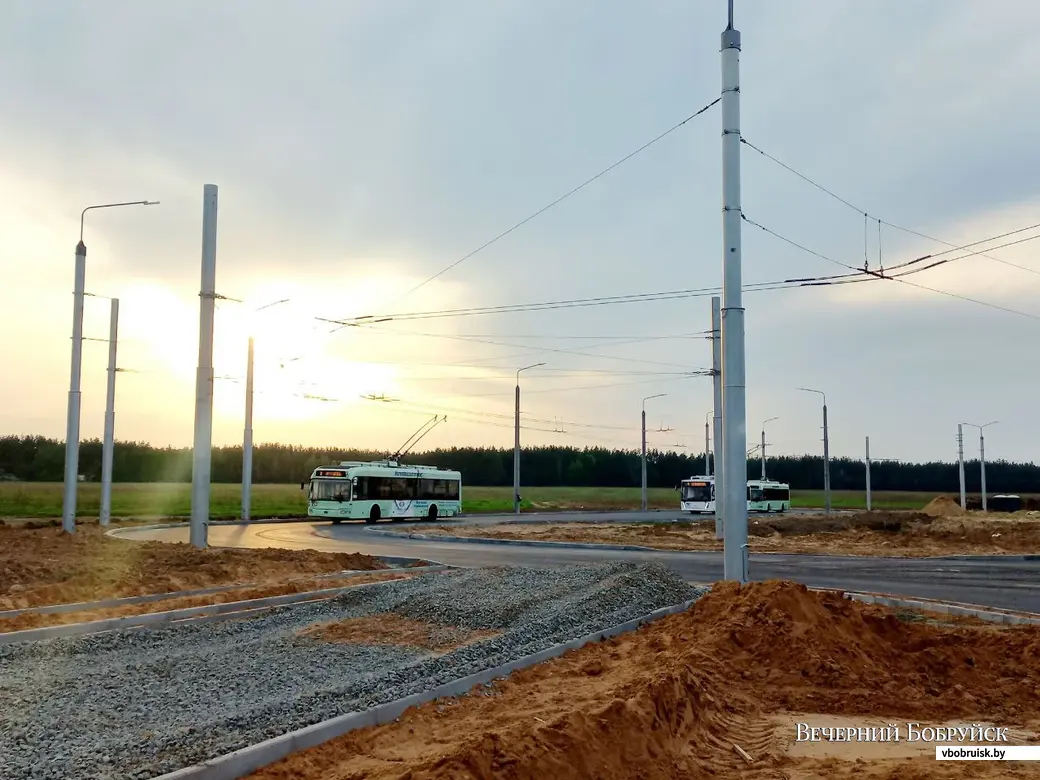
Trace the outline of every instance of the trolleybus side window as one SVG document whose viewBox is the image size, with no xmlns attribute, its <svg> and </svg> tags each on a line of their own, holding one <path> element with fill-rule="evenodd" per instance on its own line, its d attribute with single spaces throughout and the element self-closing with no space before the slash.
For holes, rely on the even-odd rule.
<svg viewBox="0 0 1040 780">
<path fill-rule="evenodd" d="M 774 501 L 787 501 L 790 497 L 789 489 L 776 487 L 766 487 L 764 490 L 765 500 Z"/>
<path fill-rule="evenodd" d="M 418 499 L 433 500 L 439 499 L 448 500 L 458 500 L 459 496 L 459 481 L 451 479 L 421 479 L 419 484 Z"/>
</svg>

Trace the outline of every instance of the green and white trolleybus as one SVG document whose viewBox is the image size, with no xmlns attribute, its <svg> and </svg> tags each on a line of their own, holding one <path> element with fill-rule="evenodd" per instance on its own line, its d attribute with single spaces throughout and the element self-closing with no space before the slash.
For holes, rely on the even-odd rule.
<svg viewBox="0 0 1040 780">
<path fill-rule="evenodd" d="M 749 512 L 784 512 L 790 509 L 790 488 L 788 484 L 769 480 L 748 480 L 747 485 L 747 508 Z M 705 513 L 714 513 L 716 508 L 715 480 L 713 476 L 695 476 L 681 481 L 680 488 L 680 509 L 692 514 Z"/>
<path fill-rule="evenodd" d="M 311 473 L 308 497 L 308 516 L 331 519 L 334 524 L 346 519 L 361 519 L 373 523 L 383 518 L 392 519 L 419 518 L 435 520 L 439 517 L 451 517 L 461 513 L 462 489 L 460 472 L 443 469 L 435 466 L 401 465 L 394 460 L 367 462 L 349 461 L 330 466 L 320 466 Z"/>
</svg>

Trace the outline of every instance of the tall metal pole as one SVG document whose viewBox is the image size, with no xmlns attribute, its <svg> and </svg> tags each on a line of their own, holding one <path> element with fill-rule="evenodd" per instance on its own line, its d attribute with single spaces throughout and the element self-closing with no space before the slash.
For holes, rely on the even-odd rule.
<svg viewBox="0 0 1040 780">
<path fill-rule="evenodd" d="M 640 502 L 641 511 L 647 511 L 648 500 L 647 497 L 647 477 L 646 454 L 646 412 L 644 407 L 641 413 L 641 504 Z"/>
<path fill-rule="evenodd" d="M 193 453 L 192 490 L 190 540 L 194 547 L 202 549 L 208 546 L 208 533 L 212 447 L 213 386 L 214 377 L 213 352 L 217 231 L 218 189 L 216 185 L 205 184 L 204 191 L 200 305 L 199 353 L 198 358 Z"/>
<path fill-rule="evenodd" d="M 829 463 L 829 441 L 827 404 L 824 396 L 823 415 L 823 437 L 824 459 L 824 479 L 825 501 L 825 515 L 830 516 L 832 507 L 831 504 L 831 489 Z"/>
<path fill-rule="evenodd" d="M 871 511 L 872 507 L 871 480 L 871 468 L 870 451 L 869 436 L 866 436 L 865 466 L 866 470 L 866 507 L 867 511 Z"/>
<path fill-rule="evenodd" d="M 705 426 L 705 447 L 704 451 L 705 467 L 704 475 L 708 476 L 712 475 L 710 440 L 710 424 L 708 420 L 709 417 L 713 416 L 714 411 L 710 411 L 706 413 Z"/>
<path fill-rule="evenodd" d="M 70 386 L 68 398 L 62 526 L 64 532 L 73 533 L 75 529 L 78 477 L 81 394 L 82 340 L 85 284 L 86 247 L 81 238 L 76 247 L 75 260 L 74 298 Z"/>
<path fill-rule="evenodd" d="M 779 419 L 778 417 L 773 417 L 765 420 L 762 425 L 760 450 L 761 466 L 761 480 L 765 481 L 767 479 L 766 472 L 766 446 L 767 448 L 765 425 L 769 422 Z"/>
<path fill-rule="evenodd" d="M 986 483 L 985 460 L 984 435 L 982 427 L 980 427 L 980 470 L 982 511 L 987 512 L 987 492 Z"/>
<path fill-rule="evenodd" d="M 641 430 L 642 434 L 641 439 L 642 444 L 641 449 L 641 511 L 647 511 L 648 507 L 647 473 L 646 450 L 646 414 L 645 405 L 648 400 L 664 397 L 666 394 L 662 393 L 646 397 L 642 399 L 641 425 Z"/>
<path fill-rule="evenodd" d="M 733 27 L 733 0 L 729 0 L 729 22 L 721 37 L 722 83 L 723 220 L 723 305 L 721 325 L 722 347 L 723 415 L 725 478 L 723 499 L 725 579 L 747 582 L 747 517 L 746 399 L 744 309 L 742 305 L 740 161 L 739 55 L 741 47 L 740 33 Z"/>
<path fill-rule="evenodd" d="M 514 514 L 519 516 L 521 507 L 520 484 L 520 426 L 521 400 L 519 378 L 522 371 L 546 365 L 544 362 L 517 369 L 516 374 L 515 401 L 515 432 L 513 473 L 514 501 Z"/>
<path fill-rule="evenodd" d="M 963 435 L 962 424 L 958 424 L 958 431 L 957 435 L 958 449 L 959 475 L 960 497 L 960 503 L 962 510 L 966 510 L 966 489 L 964 464 Z"/>
<path fill-rule="evenodd" d="M 831 509 L 830 475 L 829 468 L 829 438 L 827 405 L 825 393 L 821 390 L 803 387 L 799 387 L 798 390 L 822 395 L 823 403 L 823 468 L 825 503 L 825 515 L 831 515 Z"/>
<path fill-rule="evenodd" d="M 713 424 L 713 431 L 715 475 L 714 485 L 716 493 L 715 512 L 715 538 L 721 541 L 724 537 L 724 521 L 721 509 L 724 473 L 723 397 L 721 368 L 722 362 L 721 317 L 721 297 L 715 296 L 711 299 L 712 307 L 711 321 L 712 343 Z"/>
<path fill-rule="evenodd" d="M 242 491 L 242 507 L 241 518 L 246 521 L 250 520 L 251 506 L 251 494 L 253 463 L 253 415 L 254 341 L 254 337 L 250 336 L 248 340 L 245 409 L 245 420 L 243 442 Z"/>
<path fill-rule="evenodd" d="M 119 299 L 111 299 L 110 318 L 109 352 L 102 460 L 102 485 L 99 521 L 102 526 L 107 526 L 111 518 L 111 499 L 114 450 L 115 398 L 117 362 L 118 323 Z"/>
<path fill-rule="evenodd" d="M 147 206 L 158 205 L 158 201 L 139 201 L 91 205 L 81 211 L 80 235 L 75 251 L 75 276 L 70 387 L 68 401 L 63 496 L 62 527 L 64 532 L 73 534 L 75 527 L 79 463 L 79 444 L 81 401 L 81 384 L 83 315 L 85 291 L 85 267 L 87 250 L 83 240 L 85 216 L 88 210 L 139 205 Z"/>
</svg>

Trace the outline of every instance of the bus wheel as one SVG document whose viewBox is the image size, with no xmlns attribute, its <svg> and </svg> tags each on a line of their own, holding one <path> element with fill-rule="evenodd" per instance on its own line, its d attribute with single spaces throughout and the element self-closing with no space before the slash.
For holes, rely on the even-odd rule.
<svg viewBox="0 0 1040 780">
<path fill-rule="evenodd" d="M 427 516 L 427 520 L 431 521 L 435 521 L 438 516 L 438 509 L 436 505 L 433 505 L 429 508 Z"/>
<path fill-rule="evenodd" d="M 365 522 L 371 523 L 375 523 L 380 519 L 381 515 L 380 508 L 377 506 L 373 506 L 370 512 L 369 519 Z"/>
<path fill-rule="evenodd" d="M 332 520 L 332 524 L 337 525 L 341 523 L 342 522 L 342 518 L 333 518 Z"/>
</svg>

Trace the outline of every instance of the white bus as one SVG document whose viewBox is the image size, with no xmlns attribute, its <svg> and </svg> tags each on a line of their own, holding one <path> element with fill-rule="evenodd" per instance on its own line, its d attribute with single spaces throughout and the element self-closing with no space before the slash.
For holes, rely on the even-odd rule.
<svg viewBox="0 0 1040 780">
<path fill-rule="evenodd" d="M 749 512 L 784 512 L 790 509 L 790 488 L 788 484 L 769 480 L 749 480 L 747 484 L 747 507 Z M 695 476 L 680 482 L 680 509 L 692 514 L 705 513 L 715 514 L 716 505 L 715 481 L 713 476 Z"/>
<path fill-rule="evenodd" d="M 320 466 L 313 471 L 310 479 L 307 516 L 330 518 L 335 525 L 345 519 L 361 519 L 373 523 L 381 519 L 421 518 L 435 520 L 439 517 L 451 517 L 462 513 L 461 472 L 442 469 L 435 466 L 401 465 L 394 460 L 368 462 L 347 461 L 334 466 Z"/>
</svg>

